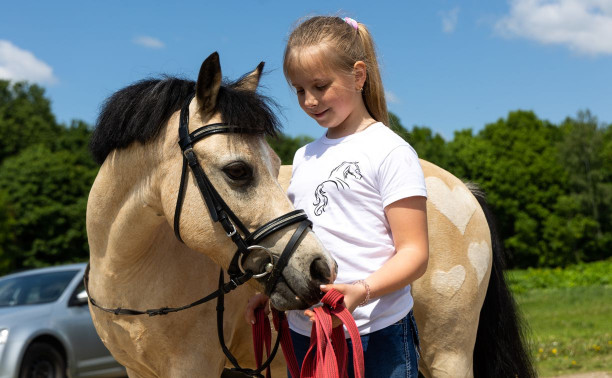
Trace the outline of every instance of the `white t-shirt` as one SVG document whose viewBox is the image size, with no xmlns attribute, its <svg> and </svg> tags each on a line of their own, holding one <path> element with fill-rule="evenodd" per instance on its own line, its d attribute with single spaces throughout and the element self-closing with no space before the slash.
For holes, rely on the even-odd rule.
<svg viewBox="0 0 612 378">
<path fill-rule="evenodd" d="M 366 278 L 380 267 L 396 253 L 389 224 L 383 209 L 394 201 L 413 196 L 427 196 L 423 172 L 416 153 L 411 146 L 383 124 L 379 122 L 358 133 L 332 140 L 324 136 L 298 150 L 294 156 L 292 177 L 287 194 L 296 208 L 305 210 L 313 224 L 313 230 L 338 263 L 338 275 L 335 283 L 349 283 Z M 413 303 L 409 285 L 402 289 L 376 299 L 352 312 L 361 335 L 367 334 L 384 328 L 402 319 L 412 309 Z M 290 329 L 309 337 L 312 325 L 302 311 L 290 311 L 288 317 Z"/>
</svg>

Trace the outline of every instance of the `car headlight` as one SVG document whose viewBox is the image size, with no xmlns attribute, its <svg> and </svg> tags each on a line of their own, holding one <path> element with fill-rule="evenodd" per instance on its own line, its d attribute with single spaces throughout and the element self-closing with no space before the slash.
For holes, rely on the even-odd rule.
<svg viewBox="0 0 612 378">
<path fill-rule="evenodd" d="M 8 329 L 0 329 L 0 345 L 4 344 L 7 342 L 9 331 Z"/>
</svg>

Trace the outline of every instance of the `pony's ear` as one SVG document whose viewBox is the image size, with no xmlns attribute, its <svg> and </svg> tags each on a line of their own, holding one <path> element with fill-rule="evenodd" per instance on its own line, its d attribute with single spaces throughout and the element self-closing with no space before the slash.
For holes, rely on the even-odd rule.
<svg viewBox="0 0 612 378">
<path fill-rule="evenodd" d="M 198 79 L 196 85 L 196 95 L 197 99 L 201 105 L 201 111 L 205 114 L 209 114 L 215 109 L 222 78 L 218 52 L 214 52 L 203 62 L 199 72 Z"/>
<path fill-rule="evenodd" d="M 256 68 L 255 70 L 248 74 L 244 76 L 236 83 L 236 87 L 246 90 L 252 91 L 254 92 L 257 88 L 263 69 L 265 62 L 262 61 Z"/>
<path fill-rule="evenodd" d="M 347 165 L 343 171 L 343 177 L 346 179 L 348 176 L 350 172 L 350 165 Z"/>
</svg>

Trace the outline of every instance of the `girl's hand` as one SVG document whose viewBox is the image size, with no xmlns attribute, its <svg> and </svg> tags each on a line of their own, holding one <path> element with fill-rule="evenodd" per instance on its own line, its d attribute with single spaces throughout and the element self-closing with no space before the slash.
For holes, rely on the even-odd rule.
<svg viewBox="0 0 612 378">
<path fill-rule="evenodd" d="M 258 293 L 249 299 L 246 309 L 245 314 L 245 318 L 248 323 L 254 325 L 256 321 L 254 313 L 255 309 L 260 308 L 258 307 L 263 307 L 266 315 L 268 315 L 270 311 L 269 302 L 269 297 L 262 293 Z"/>
<path fill-rule="evenodd" d="M 344 296 L 344 306 L 352 313 L 355 309 L 366 297 L 367 293 L 365 288 L 363 285 L 339 284 L 328 284 L 320 286 L 322 292 L 327 292 L 332 289 L 335 289 L 341 292 Z M 309 317 L 311 322 L 315 322 L 315 312 L 309 309 L 304 311 L 304 314 Z M 342 323 L 339 318 L 334 316 L 332 326 L 334 328 L 341 325 Z"/>
</svg>

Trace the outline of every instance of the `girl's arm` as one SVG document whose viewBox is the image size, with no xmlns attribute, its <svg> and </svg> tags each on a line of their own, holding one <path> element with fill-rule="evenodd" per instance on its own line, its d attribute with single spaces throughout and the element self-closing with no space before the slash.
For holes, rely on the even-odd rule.
<svg viewBox="0 0 612 378">
<path fill-rule="evenodd" d="M 379 269 L 364 279 L 370 288 L 370 300 L 400 289 L 413 282 L 425 273 L 427 266 L 429 254 L 426 207 L 426 197 L 415 196 L 399 200 L 387 206 L 385 212 L 390 225 L 396 251 L 396 254 Z M 334 288 L 344 293 L 346 307 L 352 312 L 366 297 L 366 289 L 364 285 L 338 284 L 331 284 L 322 286 L 322 291 L 327 291 Z M 314 320 L 314 312 L 306 309 L 305 314 Z"/>
<path fill-rule="evenodd" d="M 426 197 L 416 196 L 399 200 L 387 206 L 385 212 L 390 225 L 396 250 L 396 254 L 384 264 L 381 268 L 370 275 L 366 280 L 370 287 L 370 298 L 376 298 L 400 289 L 413 282 L 424 274 L 427 268 L 429 253 L 426 206 Z"/>
</svg>

